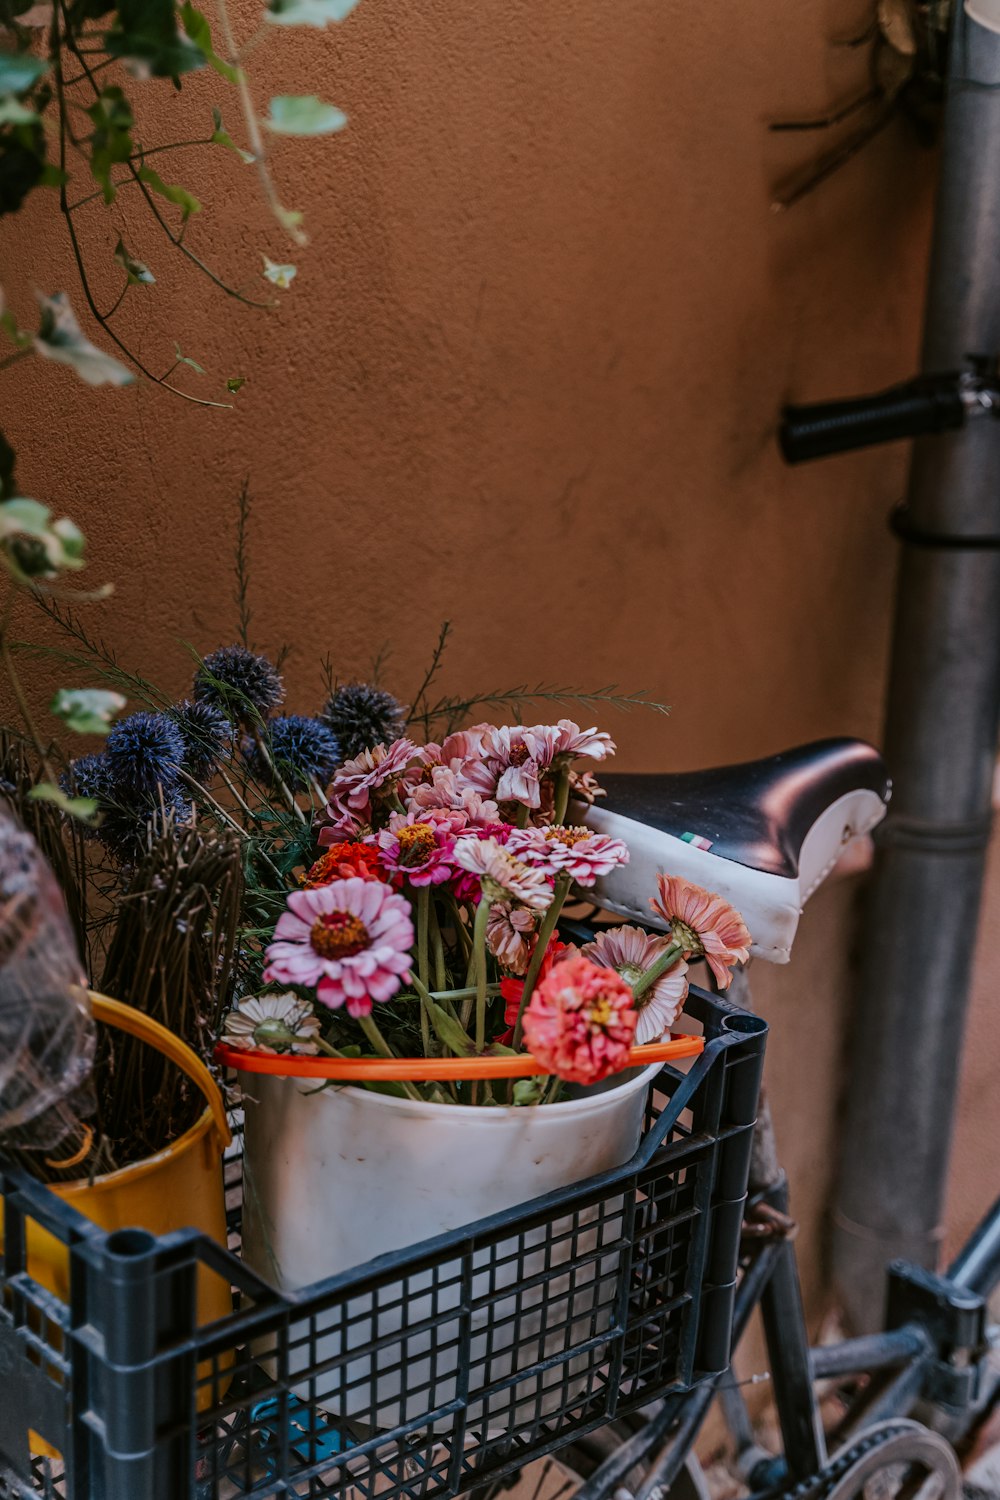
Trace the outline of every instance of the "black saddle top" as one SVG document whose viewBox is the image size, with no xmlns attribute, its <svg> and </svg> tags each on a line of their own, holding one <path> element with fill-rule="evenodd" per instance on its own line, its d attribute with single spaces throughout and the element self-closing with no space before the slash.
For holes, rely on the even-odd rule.
<svg viewBox="0 0 1000 1500">
<path fill-rule="evenodd" d="M 752 762 L 681 774 L 610 774 L 599 777 L 608 795 L 597 805 L 703 847 L 705 839 L 715 855 L 769 873 L 795 879 L 802 845 L 811 827 L 828 807 L 850 792 L 865 788 L 888 802 L 891 786 L 885 765 L 877 749 L 860 740 L 840 738 L 821 741 Z"/>
</svg>

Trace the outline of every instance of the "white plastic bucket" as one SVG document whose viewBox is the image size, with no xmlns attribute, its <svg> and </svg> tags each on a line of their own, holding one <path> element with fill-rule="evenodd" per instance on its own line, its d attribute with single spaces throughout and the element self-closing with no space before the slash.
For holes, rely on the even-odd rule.
<svg viewBox="0 0 1000 1500">
<path fill-rule="evenodd" d="M 297 1290 L 385 1253 L 412 1245 L 623 1164 L 639 1147 L 647 1089 L 661 1067 L 657 1063 L 558 1104 L 535 1107 L 465 1107 L 416 1102 L 352 1087 L 317 1088 L 314 1082 L 261 1074 L 246 1078 L 243 1257 L 261 1276 L 282 1290 Z M 373 1374 L 370 1355 L 345 1364 L 341 1351 L 393 1335 L 423 1318 L 459 1311 L 458 1259 L 451 1274 L 423 1272 L 408 1278 L 404 1310 L 396 1287 L 386 1307 L 358 1297 L 346 1309 L 293 1330 L 289 1375 L 332 1360 L 326 1376 L 296 1387 L 305 1399 L 385 1429 L 413 1419 L 431 1406 L 453 1399 L 453 1329 L 402 1334 L 395 1350 L 382 1349 Z M 471 1301 L 483 1301 L 483 1311 L 472 1313 L 472 1331 L 492 1323 L 489 1335 L 471 1339 L 472 1384 L 495 1383 L 579 1340 L 606 1331 L 610 1321 L 608 1292 L 621 1251 L 612 1251 L 556 1283 L 551 1277 L 537 1290 L 535 1311 L 530 1294 L 521 1296 L 518 1319 L 504 1317 L 495 1295 L 573 1257 L 578 1261 L 614 1238 L 615 1205 L 604 1204 L 598 1228 L 595 1214 L 578 1217 L 573 1239 L 542 1228 L 475 1259 Z M 525 1382 L 517 1397 L 548 1411 L 567 1399 L 566 1371 L 557 1395 Z M 547 1336 L 560 1295 L 565 1299 L 571 1330 Z"/>
</svg>

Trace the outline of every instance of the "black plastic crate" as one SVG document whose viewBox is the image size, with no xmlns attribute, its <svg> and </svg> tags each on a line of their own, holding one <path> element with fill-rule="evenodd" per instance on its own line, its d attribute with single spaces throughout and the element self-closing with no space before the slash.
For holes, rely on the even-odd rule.
<svg viewBox="0 0 1000 1500">
<path fill-rule="evenodd" d="M 0 1291 L 0 1494 L 80 1500 L 231 1500 L 285 1496 L 358 1500 L 425 1500 L 456 1495 L 561 1446 L 578 1434 L 719 1373 L 729 1362 L 731 1308 L 766 1025 L 719 998 L 693 988 L 686 1013 L 704 1027 L 706 1050 L 684 1071 L 667 1065 L 651 1088 L 645 1132 L 636 1156 L 617 1169 L 290 1294 L 268 1287 L 236 1257 L 192 1230 L 157 1238 L 137 1229 L 108 1234 L 87 1222 L 24 1173 L 0 1167 L 0 1189 L 5 1199 L 5 1249 Z M 69 1246 L 71 1267 L 68 1304 L 41 1288 L 27 1273 L 26 1230 L 32 1219 Z M 195 1282 L 209 1273 L 222 1276 L 236 1292 L 235 1313 L 206 1327 L 196 1327 Z M 60 1453 L 57 1460 L 29 1455 L 29 1428 Z"/>
</svg>

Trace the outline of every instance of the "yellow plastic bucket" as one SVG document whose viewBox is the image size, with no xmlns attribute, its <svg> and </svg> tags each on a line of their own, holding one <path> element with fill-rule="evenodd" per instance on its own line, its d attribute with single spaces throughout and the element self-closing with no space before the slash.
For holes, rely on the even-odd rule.
<svg viewBox="0 0 1000 1500">
<path fill-rule="evenodd" d="M 120 1002 L 91 993 L 92 1013 L 98 1022 L 134 1036 L 169 1058 L 198 1088 L 207 1102 L 203 1114 L 179 1139 L 155 1155 L 105 1175 L 50 1186 L 51 1192 L 107 1231 L 137 1226 L 157 1235 L 192 1226 L 225 1247 L 227 1238 L 221 1155 L 232 1140 L 220 1091 L 205 1065 L 187 1045 L 155 1020 Z M 67 1301 L 69 1292 L 67 1247 L 33 1221 L 27 1227 L 28 1273 L 40 1284 Z M 198 1269 L 198 1321 L 203 1326 L 232 1312 L 231 1288 L 222 1278 L 201 1265 Z M 206 1385 L 199 1393 L 199 1409 L 205 1409 L 219 1394 Z M 33 1436 L 34 1451 L 52 1451 Z M 2 1202 L 0 1198 L 0 1244 L 2 1248 Z"/>
</svg>

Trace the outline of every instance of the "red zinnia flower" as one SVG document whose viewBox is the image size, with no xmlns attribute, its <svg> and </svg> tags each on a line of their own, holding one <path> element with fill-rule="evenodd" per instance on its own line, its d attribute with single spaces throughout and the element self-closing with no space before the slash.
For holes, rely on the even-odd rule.
<svg viewBox="0 0 1000 1500">
<path fill-rule="evenodd" d="M 301 879 L 302 886 L 309 890 L 328 885 L 332 880 L 356 877 L 366 880 L 384 880 L 379 861 L 379 850 L 373 845 L 350 841 L 343 841 L 330 846 Z"/>
</svg>

